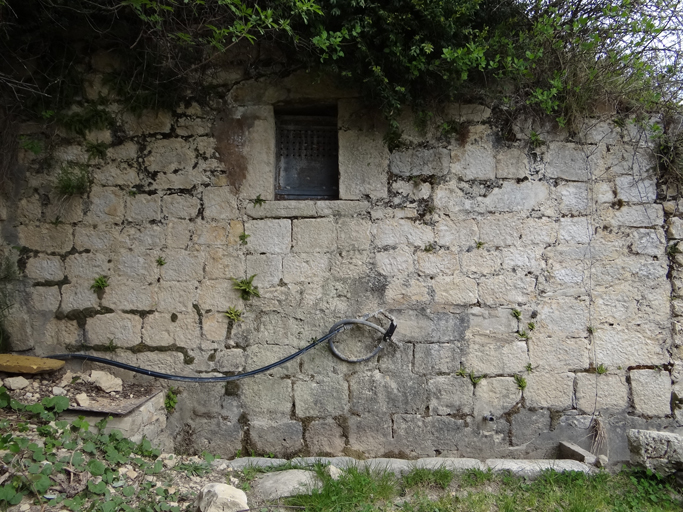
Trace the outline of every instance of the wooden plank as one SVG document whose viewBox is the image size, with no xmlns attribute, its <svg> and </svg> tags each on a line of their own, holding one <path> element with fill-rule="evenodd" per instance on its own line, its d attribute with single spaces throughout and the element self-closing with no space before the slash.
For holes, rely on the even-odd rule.
<svg viewBox="0 0 683 512">
<path fill-rule="evenodd" d="M 0 354 L 0 371 L 11 373 L 26 374 L 33 374 L 48 373 L 56 371 L 64 367 L 65 361 L 28 356 L 24 356 L 9 354 Z"/>
</svg>

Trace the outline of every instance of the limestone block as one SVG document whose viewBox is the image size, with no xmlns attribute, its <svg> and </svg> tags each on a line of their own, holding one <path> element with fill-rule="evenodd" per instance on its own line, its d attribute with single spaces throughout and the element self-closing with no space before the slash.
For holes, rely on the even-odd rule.
<svg viewBox="0 0 683 512">
<path fill-rule="evenodd" d="M 205 257 L 204 253 L 197 251 L 169 250 L 164 253 L 164 258 L 167 262 L 160 269 L 162 280 L 167 281 L 200 281 L 203 277 L 204 271 L 203 267 Z"/>
<path fill-rule="evenodd" d="M 557 241 L 558 223 L 552 220 L 546 219 L 527 219 L 522 222 L 519 228 L 520 236 L 520 241 L 524 244 L 529 244 L 545 246 L 552 245 Z"/>
<path fill-rule="evenodd" d="M 82 253 L 68 256 L 65 261 L 66 276 L 71 280 L 84 279 L 94 279 L 101 275 L 108 275 L 110 271 L 110 267 L 107 255 L 100 253 Z"/>
<path fill-rule="evenodd" d="M 132 187 L 140 182 L 137 170 L 134 166 L 119 162 L 106 164 L 93 170 L 93 180 L 95 184 L 105 187 Z"/>
<path fill-rule="evenodd" d="M 217 313 L 207 313 L 203 315 L 201 320 L 202 324 L 202 333 L 208 340 L 215 341 L 224 341 L 226 338 L 229 321 L 224 312 Z"/>
<path fill-rule="evenodd" d="M 150 310 L 154 308 L 156 304 L 156 289 L 154 284 L 148 284 L 137 281 L 120 279 L 115 277 L 110 280 L 110 284 L 106 291 L 102 301 L 103 305 L 114 309 L 129 310 Z"/>
<path fill-rule="evenodd" d="M 352 412 L 376 414 L 381 413 L 422 413 L 427 403 L 426 383 L 424 378 L 409 374 L 389 375 L 382 374 L 378 371 L 360 372 L 349 376 L 350 408 Z"/>
<path fill-rule="evenodd" d="M 530 411 L 526 409 L 522 409 L 517 414 L 512 415 L 512 446 L 519 446 L 533 441 L 542 433 L 549 431 L 551 424 L 550 412 L 546 410 L 544 411 Z"/>
<path fill-rule="evenodd" d="M 392 424 L 391 417 L 387 414 L 368 413 L 360 416 L 350 416 L 348 420 L 348 447 L 353 450 L 357 450 L 369 457 L 380 456 L 393 448 Z"/>
<path fill-rule="evenodd" d="M 589 194 L 588 184 L 584 183 L 575 182 L 573 183 L 567 183 L 559 186 L 555 189 L 555 193 L 559 195 L 560 203 L 560 213 L 565 214 L 588 214 Z"/>
<path fill-rule="evenodd" d="M 30 298 L 31 306 L 37 311 L 43 311 L 54 312 L 58 310 L 61 299 L 61 295 L 58 287 L 44 287 L 35 287 L 31 289 L 31 300 Z"/>
<path fill-rule="evenodd" d="M 208 224 L 202 223 L 196 225 L 195 231 L 193 238 L 196 245 L 214 245 L 225 246 L 228 235 L 228 227 L 223 224 Z"/>
<path fill-rule="evenodd" d="M 370 203 L 366 201 L 358 200 L 340 201 L 342 200 L 332 200 L 328 201 L 316 201 L 315 203 L 317 216 L 353 217 L 368 212 L 371 207 Z"/>
<path fill-rule="evenodd" d="M 182 136 L 191 136 L 204 135 L 208 134 L 210 130 L 210 126 L 207 120 L 184 117 L 178 119 L 176 123 L 176 134 Z"/>
<path fill-rule="evenodd" d="M 675 239 L 683 239 L 683 219 L 676 217 L 670 217 L 667 222 L 667 234 L 670 238 Z"/>
<path fill-rule="evenodd" d="M 549 196 L 549 188 L 547 184 L 540 182 L 535 182 L 527 181 L 520 183 L 516 183 L 505 181 L 501 187 L 494 190 L 487 196 L 481 199 L 481 204 L 486 211 L 494 213 L 505 212 L 527 212 L 531 210 L 539 209 Z"/>
<path fill-rule="evenodd" d="M 30 385 L 30 381 L 29 381 L 22 376 L 15 376 L 17 377 L 12 377 L 4 379 L 4 384 L 7 389 L 12 390 L 19 390 L 24 389 Z"/>
<path fill-rule="evenodd" d="M 59 351 L 59 352 L 63 351 L 64 347 L 77 344 L 79 342 L 80 330 L 76 321 L 58 320 L 52 317 L 46 326 L 45 331 L 45 336 L 46 344 L 49 344 L 51 350 Z"/>
<path fill-rule="evenodd" d="M 655 336 L 646 336 L 632 327 L 615 326 L 600 326 L 594 335 L 594 339 L 597 361 L 611 368 L 619 366 L 626 367 L 634 365 L 660 365 L 669 362 L 669 357 L 666 352 L 667 336 L 664 332 Z"/>
<path fill-rule="evenodd" d="M 107 148 L 107 158 L 111 160 L 132 160 L 136 158 L 138 154 L 139 146 L 134 142 L 130 141 L 126 141 L 121 144 Z"/>
<path fill-rule="evenodd" d="M 83 218 L 83 209 L 84 199 L 80 196 L 72 196 L 67 198 L 61 197 L 52 197 L 51 202 L 47 207 L 45 211 L 45 218 L 50 220 L 52 222 L 58 220 L 65 223 L 71 223 L 80 222 Z"/>
<path fill-rule="evenodd" d="M 549 332 L 571 336 L 581 337 L 586 334 L 589 323 L 589 316 L 588 305 L 585 300 L 568 297 L 560 297 L 562 298 L 550 299 L 543 302 L 538 311 L 538 317 L 535 321 L 538 327 L 542 327 Z"/>
<path fill-rule="evenodd" d="M 251 440 L 256 450 L 265 453 L 280 453 L 292 455 L 300 452 L 303 447 L 303 429 L 300 422 L 294 421 L 279 421 L 275 422 L 265 421 L 251 421 L 249 431 Z"/>
<path fill-rule="evenodd" d="M 433 188 L 433 200 L 436 211 L 438 211 L 453 215 L 466 215 L 472 212 L 481 212 L 482 208 L 476 200 L 466 197 L 462 190 L 458 186 L 459 182 L 455 180 L 437 185 Z"/>
<path fill-rule="evenodd" d="M 377 269 L 381 274 L 389 276 L 396 276 L 410 274 L 413 270 L 413 253 L 408 247 L 401 247 L 395 250 L 377 253 L 375 259 Z"/>
<path fill-rule="evenodd" d="M 192 311 L 192 305 L 197 299 L 197 294 L 198 284 L 195 282 L 160 282 L 157 288 L 157 311 L 162 312 L 176 313 Z"/>
<path fill-rule="evenodd" d="M 374 198 L 383 198 L 388 196 L 387 184 L 389 161 L 389 152 L 379 132 L 339 131 L 338 135 L 339 151 L 339 198 L 344 200 L 355 199 L 362 199 L 365 195 Z"/>
<path fill-rule="evenodd" d="M 453 373 L 460 368 L 460 348 L 457 343 L 434 344 L 419 344 L 415 346 L 414 353 L 414 364 L 413 369 L 414 373 L 422 375 L 431 375 L 445 373 Z"/>
<path fill-rule="evenodd" d="M 588 341 L 584 338 L 542 337 L 539 334 L 532 334 L 528 342 L 529 348 L 529 354 L 532 366 L 542 372 L 546 372 L 554 370 L 583 369 L 588 368 L 589 364 Z"/>
<path fill-rule="evenodd" d="M 170 112 L 166 111 L 146 110 L 138 115 L 130 112 L 124 112 L 122 119 L 123 127 L 127 135 L 134 136 L 155 133 L 168 133 L 171 128 L 171 124 L 172 120 Z"/>
<path fill-rule="evenodd" d="M 496 161 L 492 147 L 467 144 L 467 145 L 455 148 L 451 153 L 450 158 L 450 169 L 454 176 L 460 177 L 464 180 L 488 180 L 495 179 L 496 169 Z"/>
<path fill-rule="evenodd" d="M 656 181 L 652 179 L 648 179 L 638 176 L 618 176 L 616 179 L 617 198 L 629 203 L 652 203 L 657 199 Z"/>
<path fill-rule="evenodd" d="M 332 275 L 338 278 L 357 278 L 367 274 L 368 270 L 369 255 L 367 251 L 345 251 L 332 256 L 331 267 L 331 271 Z"/>
<path fill-rule="evenodd" d="M 511 409 L 521 398 L 522 394 L 513 378 L 509 377 L 499 377 L 497 378 L 485 378 L 480 381 L 474 389 L 474 414 L 475 420 L 481 419 L 484 415 L 491 414 L 497 417 Z"/>
<path fill-rule="evenodd" d="M 661 205 L 647 204 L 633 206 L 625 206 L 615 211 L 611 212 L 611 216 L 607 222 L 609 226 L 651 227 L 660 227 L 663 223 L 663 210 Z"/>
<path fill-rule="evenodd" d="M 545 262 L 542 257 L 542 250 L 539 248 L 506 248 L 501 250 L 502 266 L 503 270 L 510 270 L 514 272 L 518 270 L 531 271 L 535 273 L 541 272 L 545 267 Z"/>
<path fill-rule="evenodd" d="M 635 229 L 631 234 L 631 243 L 629 247 L 634 253 L 661 257 L 665 251 L 665 239 L 664 232 L 660 228 L 656 229 Z"/>
<path fill-rule="evenodd" d="M 239 385 L 240 391 L 239 395 L 241 399 L 245 412 L 249 416 L 250 420 L 259 418 L 266 419 L 277 417 L 284 417 L 289 418 L 292 405 L 292 385 L 290 380 L 262 375 L 253 378 L 241 380 Z M 252 369 L 249 364 L 248 368 Z"/>
<path fill-rule="evenodd" d="M 603 146 L 584 146 L 563 142 L 550 142 L 544 158 L 546 165 L 546 176 L 550 178 L 561 178 L 570 181 L 587 181 L 591 175 L 596 175 L 600 172 L 602 164 L 602 160 L 605 150 Z"/>
<path fill-rule="evenodd" d="M 268 201 L 264 204 L 255 205 L 251 203 L 246 204 L 246 213 L 248 217 L 257 219 L 270 218 L 314 217 L 319 216 L 317 211 L 315 202 L 307 200 L 283 200 L 281 201 Z"/>
<path fill-rule="evenodd" d="M 86 249 L 95 250 L 105 250 L 111 248 L 115 243 L 118 238 L 119 229 L 107 229 L 100 226 L 96 228 L 79 226 L 75 228 L 74 237 L 74 246 L 78 251 L 82 251 Z"/>
<path fill-rule="evenodd" d="M 237 199 L 231 187 L 208 187 L 203 191 L 204 217 L 207 219 L 226 220 L 237 219 L 239 216 L 237 208 Z"/>
<path fill-rule="evenodd" d="M 231 305 L 238 304 L 240 299 L 240 294 L 234 287 L 234 282 L 225 278 L 224 280 L 205 280 L 200 283 L 198 301 L 201 308 L 205 310 L 225 311 Z"/>
<path fill-rule="evenodd" d="M 606 374 L 600 375 L 596 373 L 576 373 L 576 392 L 577 408 L 582 411 L 588 414 L 607 409 L 614 410 L 625 410 L 628 406 L 628 386 L 624 375 L 610 374 Z"/>
<path fill-rule="evenodd" d="M 436 225 L 436 233 L 439 244 L 445 246 L 449 246 L 452 250 L 465 248 L 474 246 L 479 238 L 479 230 L 477 224 L 474 220 L 454 221 L 444 216 Z"/>
<path fill-rule="evenodd" d="M 23 222 L 34 222 L 40 220 L 42 214 L 42 210 L 40 198 L 37 194 L 30 197 L 21 199 L 18 203 L 16 214 L 18 219 Z"/>
<path fill-rule="evenodd" d="M 472 279 L 461 276 L 456 276 L 452 277 L 437 277 L 432 280 L 432 285 L 435 292 L 435 302 L 439 304 L 460 305 L 468 305 L 475 304 L 478 300 L 477 283 Z"/>
<path fill-rule="evenodd" d="M 164 234 L 166 239 L 166 245 L 168 248 L 181 249 L 186 249 L 189 245 L 194 229 L 194 224 L 188 221 L 182 220 L 177 220 L 175 221 L 169 221 L 167 224 L 166 229 Z"/>
<path fill-rule="evenodd" d="M 531 277 L 511 274 L 487 278 L 482 278 L 479 282 L 479 298 L 482 303 L 486 305 L 515 304 L 526 303 L 534 300 L 535 294 L 535 279 Z"/>
<path fill-rule="evenodd" d="M 441 313 L 435 313 L 427 314 L 414 308 L 409 310 L 397 311 L 392 311 L 400 326 L 400 333 L 396 333 L 402 341 L 438 343 L 462 340 L 469 326 L 469 318 L 467 314 Z"/>
<path fill-rule="evenodd" d="M 155 182 L 156 189 L 183 189 L 189 192 L 194 188 L 200 188 L 201 186 L 209 183 L 208 173 L 212 170 L 208 169 L 204 169 L 201 161 L 196 167 L 186 168 L 166 173 L 158 173 Z"/>
<path fill-rule="evenodd" d="M 420 281 L 407 279 L 394 278 L 387 286 L 385 294 L 386 303 L 392 307 L 403 307 L 409 305 L 413 306 L 419 303 L 425 303 L 429 301 L 429 292 L 427 286 Z M 451 300 L 460 300 L 458 295 Z M 449 300 L 448 295 L 443 300 Z"/>
<path fill-rule="evenodd" d="M 348 384 L 341 376 L 329 375 L 324 377 L 318 377 L 313 381 L 294 383 L 294 396 L 295 412 L 296 416 L 301 418 L 308 417 L 330 417 L 345 414 L 348 406 Z"/>
<path fill-rule="evenodd" d="M 501 333 L 508 335 L 517 331 L 518 327 L 518 321 L 512 316 L 510 308 L 500 308 L 494 309 L 473 307 L 468 310 L 469 322 L 469 329 L 472 334 Z"/>
<path fill-rule="evenodd" d="M 159 267 L 156 261 L 157 255 L 148 251 L 125 250 L 125 249 L 113 255 L 112 269 L 117 276 L 134 280 L 141 282 L 150 283 L 157 280 L 159 274 L 158 269 Z"/>
<path fill-rule="evenodd" d="M 332 419 L 324 419 L 311 422 L 306 429 L 305 434 L 306 444 L 310 452 L 314 455 L 333 455 L 342 453 L 346 442 L 344 437 L 342 428 Z"/>
<path fill-rule="evenodd" d="M 260 368 L 285 358 L 293 353 L 300 346 L 295 347 L 283 345 L 266 345 L 267 342 L 276 343 L 282 341 L 284 336 L 280 332 L 275 336 L 269 336 L 258 333 L 258 340 L 256 335 L 251 338 L 253 344 L 246 348 L 245 354 L 246 358 L 246 365 L 249 370 Z M 299 361 L 290 361 L 268 372 L 267 376 L 284 377 L 288 377 L 299 374 Z M 258 341 L 259 345 L 255 344 Z"/>
<path fill-rule="evenodd" d="M 245 354 L 243 350 L 235 349 L 225 350 L 220 348 L 216 356 L 215 366 L 217 371 L 224 372 L 232 371 L 233 372 L 241 372 L 245 370 Z"/>
<path fill-rule="evenodd" d="M 444 105 L 445 110 L 444 117 L 454 119 L 463 122 L 467 122 L 480 123 L 490 117 L 491 109 L 483 105 L 471 104 L 459 104 L 453 103 Z"/>
<path fill-rule="evenodd" d="M 612 182 L 598 182 L 593 184 L 593 198 L 598 204 L 602 204 L 611 203 L 615 200 L 615 195 L 614 186 Z"/>
<path fill-rule="evenodd" d="M 430 414 L 443 415 L 457 414 L 458 413 L 470 415 L 473 413 L 473 386 L 469 378 L 465 377 L 443 376 L 428 379 L 429 400 Z"/>
<path fill-rule="evenodd" d="M 631 462 L 638 466 L 643 466 L 655 472 L 660 476 L 667 477 L 680 472 L 683 467 L 683 436 L 672 433 L 632 429 L 628 433 L 628 446 L 631 453 Z"/>
<path fill-rule="evenodd" d="M 72 227 L 68 225 L 61 225 L 55 226 L 47 224 L 39 224 L 37 225 L 22 225 L 17 228 L 19 241 L 20 245 L 36 250 L 51 253 L 51 252 L 62 253 L 70 251 L 73 246 L 74 240 Z"/>
<path fill-rule="evenodd" d="M 95 293 L 90 288 L 92 281 L 86 281 L 80 280 L 62 286 L 62 296 L 61 311 L 68 312 L 75 309 L 78 310 L 98 306 L 99 301 Z"/>
<path fill-rule="evenodd" d="M 368 250 L 371 239 L 371 222 L 366 220 L 351 218 L 343 218 L 338 220 L 337 225 L 337 246 L 343 250 Z"/>
<path fill-rule="evenodd" d="M 283 262 L 283 278 L 286 283 L 307 282 L 324 280 L 328 277 L 331 263 L 329 255 L 319 254 L 291 254 L 284 257 Z"/>
<path fill-rule="evenodd" d="M 64 276 L 65 269 L 61 258 L 54 256 L 39 255 L 28 260 L 26 266 L 26 274 L 28 278 L 44 281 L 60 281 Z"/>
<path fill-rule="evenodd" d="M 253 281 L 254 285 L 265 288 L 275 286 L 279 283 L 283 276 L 283 265 L 282 256 L 276 255 L 263 254 L 261 255 L 248 255 L 246 258 L 246 271 L 248 276 L 256 275 Z"/>
<path fill-rule="evenodd" d="M 399 176 L 416 176 L 425 175 L 442 176 L 448 173 L 450 164 L 450 155 L 448 151 L 442 148 L 434 149 L 415 148 L 402 151 L 394 151 L 390 157 L 389 168 L 392 173 Z"/>
<path fill-rule="evenodd" d="M 162 213 L 170 218 L 189 219 L 196 217 L 200 204 L 198 199 L 189 195 L 173 194 L 162 197 L 161 202 Z"/>
<path fill-rule="evenodd" d="M 663 416 L 671 414 L 671 377 L 668 371 L 648 370 L 631 370 L 630 375 L 634 406 L 638 413 L 648 416 Z"/>
<path fill-rule="evenodd" d="M 521 232 L 520 219 L 516 216 L 489 216 L 479 221 L 479 226 L 478 231 L 479 235 L 476 241 L 481 242 L 490 247 L 500 247 L 516 245 L 519 243 Z"/>
<path fill-rule="evenodd" d="M 245 277 L 245 255 L 231 253 L 223 248 L 210 248 L 206 254 L 205 269 L 205 277 L 208 279 L 224 279 L 230 277 L 241 278 Z M 258 267 L 259 258 L 263 258 L 263 261 L 269 262 L 272 261 L 270 256 L 262 255 L 258 256 L 250 256 L 253 266 L 253 270 L 248 275 L 265 273 L 263 269 Z M 258 274 L 255 282 L 259 279 Z"/>
<path fill-rule="evenodd" d="M 142 340 L 145 345 L 150 346 L 167 346 L 176 345 L 180 347 L 194 348 L 199 346 L 200 330 L 197 315 L 193 313 L 179 313 L 176 318 L 169 314 L 164 314 L 156 313 L 145 317 L 144 323 L 142 329 Z"/>
<path fill-rule="evenodd" d="M 293 244 L 292 251 L 300 253 L 311 253 L 330 252 L 336 249 L 337 234 L 335 225 L 333 219 L 299 219 L 292 222 L 293 232 Z"/>
<path fill-rule="evenodd" d="M 93 346 L 97 345 L 106 346 L 112 343 L 118 347 L 131 347 L 139 344 L 142 340 L 141 336 L 142 320 L 139 316 L 130 314 L 117 312 L 109 314 L 96 316 L 87 320 L 85 331 L 85 338 L 86 344 Z"/>
<path fill-rule="evenodd" d="M 461 257 L 463 273 L 469 275 L 473 274 L 484 275 L 497 273 L 501 269 L 503 257 L 501 252 L 489 249 L 484 247 L 478 250 L 471 250 L 462 254 Z"/>
<path fill-rule="evenodd" d="M 496 153 L 495 160 L 496 178 L 503 179 L 520 179 L 527 176 L 528 168 L 528 159 L 525 153 L 517 148 L 503 150 Z"/>
<path fill-rule="evenodd" d="M 204 486 L 201 490 L 197 498 L 195 508 L 197 512 L 234 512 L 241 510 L 248 509 L 247 495 L 241 490 L 226 484 L 218 483 L 212 483 Z"/>
<path fill-rule="evenodd" d="M 515 337 L 503 338 L 469 334 L 463 349 L 463 365 L 476 373 L 499 374 L 507 374 L 524 371 L 529 361 L 526 343 L 519 341 L 515 341 Z"/>
<path fill-rule="evenodd" d="M 606 121 L 600 121 L 593 119 L 585 119 L 580 129 L 579 137 L 585 142 L 589 144 L 613 144 L 619 142 L 621 138 L 619 134 L 619 130 L 613 123 Z"/>
<path fill-rule="evenodd" d="M 572 408 L 572 400 L 574 388 L 574 373 L 548 373 L 539 369 L 525 375 L 527 386 L 524 391 L 524 395 L 527 407 L 534 408 L 547 408 L 555 410 L 564 410 Z"/>
<path fill-rule="evenodd" d="M 453 276 L 459 269 L 459 264 L 457 254 L 453 252 L 443 250 L 436 252 L 418 252 L 417 256 L 418 272 L 420 275 L 435 276 L 441 275 L 446 276 Z"/>
<path fill-rule="evenodd" d="M 141 194 L 134 196 L 128 196 L 126 199 L 126 216 L 127 220 L 135 222 L 147 222 L 160 219 L 160 206 L 161 200 L 158 194 L 151 195 Z"/>
<path fill-rule="evenodd" d="M 458 435 L 464 428 L 464 421 L 444 416 L 437 416 L 423 417 L 416 415 L 395 415 L 393 425 L 394 443 L 403 453 L 407 453 L 411 456 L 430 456 L 436 453 L 442 453 L 446 455 L 457 455 L 457 443 L 459 439 Z M 376 459 L 366 462 L 368 468 L 381 468 L 385 466 L 386 462 L 391 461 L 391 470 L 397 475 L 403 475 L 412 470 L 414 464 L 400 459 Z"/>
<path fill-rule="evenodd" d="M 145 158 L 145 164 L 150 172 L 154 172 L 171 173 L 179 170 L 184 171 L 191 170 L 195 161 L 195 155 L 189 144 L 185 141 L 181 139 L 164 139 L 154 141 L 147 146 L 149 153 Z"/>
<path fill-rule="evenodd" d="M 12 315 L 5 319 L 3 326 L 9 335 L 11 350 L 15 352 L 21 352 L 33 349 L 36 346 L 37 336 L 34 336 L 33 328 L 34 320 L 27 314 L 23 311 L 20 312 L 12 311 Z M 17 310 L 16 306 L 12 309 Z"/>
<path fill-rule="evenodd" d="M 291 221 L 283 219 L 270 219 L 268 220 L 254 220 L 245 222 L 245 232 L 250 235 L 248 242 L 247 250 L 253 253 L 285 254 L 289 253 L 291 245 Z"/>
<path fill-rule="evenodd" d="M 92 224 L 107 223 L 120 223 L 124 217 L 124 193 L 119 189 L 112 187 L 93 187 L 89 195 L 90 205 L 90 209 L 87 214 L 86 221 Z"/>
<path fill-rule="evenodd" d="M 390 219 L 381 221 L 373 226 L 373 234 L 375 243 L 378 247 L 382 247 L 404 245 L 414 245 L 422 248 L 434 240 L 434 235 L 431 227 L 411 221 L 407 219 Z"/>
<path fill-rule="evenodd" d="M 119 245 L 123 247 L 134 247 L 138 249 L 159 249 L 164 245 L 165 237 L 165 233 L 163 228 L 157 225 L 149 225 L 140 227 L 130 226 L 124 227 L 119 237 Z"/>
</svg>

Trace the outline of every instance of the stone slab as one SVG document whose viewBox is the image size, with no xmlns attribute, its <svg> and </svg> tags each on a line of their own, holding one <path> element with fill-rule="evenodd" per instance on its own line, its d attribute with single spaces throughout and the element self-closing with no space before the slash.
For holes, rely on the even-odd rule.
<svg viewBox="0 0 683 512">
<path fill-rule="evenodd" d="M 597 462 L 597 457 L 588 451 L 573 443 L 569 442 L 560 442 L 559 447 L 559 453 L 561 458 L 575 460 L 588 464 L 595 465 Z"/>
<path fill-rule="evenodd" d="M 435 457 L 431 458 L 425 458 L 419 459 L 413 463 L 415 468 L 435 470 L 438 469 L 446 469 L 457 473 L 472 470 L 485 470 L 486 468 L 484 464 L 477 459 L 469 458 L 448 458 Z"/>
<path fill-rule="evenodd" d="M 267 474 L 255 480 L 252 486 L 253 492 L 265 500 L 276 500 L 280 498 L 302 494 L 308 494 L 313 489 L 318 488 L 322 485 L 313 471 L 309 471 L 298 469 L 280 471 Z"/>
<path fill-rule="evenodd" d="M 545 459 L 529 460 L 501 459 L 487 459 L 485 465 L 495 473 L 509 471 L 518 476 L 529 478 L 535 478 L 541 475 L 542 471 L 553 470 L 557 472 L 565 472 L 574 471 L 588 474 L 592 470 L 589 466 L 583 463 L 573 460 L 549 460 Z"/>
<path fill-rule="evenodd" d="M 28 356 L 22 356 L 10 354 L 0 354 L 0 371 L 11 373 L 31 374 L 48 373 L 56 371 L 64 367 L 65 361 Z"/>
<path fill-rule="evenodd" d="M 247 457 L 243 458 L 239 458 L 229 461 L 229 468 L 240 471 L 248 467 L 256 467 L 263 468 L 282 465 L 286 463 L 287 459 L 282 459 L 258 457 Z"/>
</svg>

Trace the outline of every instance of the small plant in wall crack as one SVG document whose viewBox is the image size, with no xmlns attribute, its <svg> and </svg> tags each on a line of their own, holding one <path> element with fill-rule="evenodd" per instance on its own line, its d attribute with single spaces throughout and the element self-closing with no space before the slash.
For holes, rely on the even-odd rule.
<svg viewBox="0 0 683 512">
<path fill-rule="evenodd" d="M 178 395 L 180 392 L 178 388 L 170 387 L 167 391 L 165 398 L 164 403 L 166 410 L 170 413 L 174 412 L 178 402 Z"/>
<path fill-rule="evenodd" d="M 465 377 L 469 376 L 467 370 L 463 367 L 461 366 L 459 370 L 455 373 L 456 376 Z"/>
<path fill-rule="evenodd" d="M 528 363 L 525 367 L 525 369 L 528 373 L 532 373 L 533 372 L 533 368 L 531 364 L 532 363 Z"/>
<path fill-rule="evenodd" d="M 107 149 L 108 147 L 106 143 L 102 142 L 98 142 L 86 141 L 85 146 L 86 153 L 88 154 L 88 161 L 100 158 L 98 159 L 104 160 L 106 157 Z"/>
<path fill-rule="evenodd" d="M 470 371 L 469 376 L 471 383 L 475 386 L 483 379 L 487 376 L 484 374 L 479 376 L 475 376 L 474 371 Z"/>
<path fill-rule="evenodd" d="M 259 193 L 255 199 L 251 201 L 254 206 L 254 207 L 261 206 L 266 203 L 266 200 L 265 200 L 261 198 L 261 193 L 260 195 Z"/>
<path fill-rule="evenodd" d="M 160 267 L 165 265 L 167 263 L 165 259 L 162 257 L 158 257 L 156 260 L 156 265 Z"/>
<path fill-rule="evenodd" d="M 100 299 L 104 293 L 105 288 L 109 286 L 108 279 L 106 276 L 98 276 L 94 281 L 90 288 L 97 294 Z"/>
<path fill-rule="evenodd" d="M 527 340 L 529 339 L 529 335 L 526 330 L 522 330 L 517 332 L 517 336 L 521 339 Z"/>
<path fill-rule="evenodd" d="M 65 197 L 76 195 L 83 195 L 88 192 L 90 183 L 89 175 L 87 166 L 80 164 L 66 164 L 62 166 L 60 173 L 57 178 L 56 190 L 59 195 Z"/>
<path fill-rule="evenodd" d="M 481 249 L 485 244 L 485 242 L 475 240 L 476 245 L 476 249 Z"/>
<path fill-rule="evenodd" d="M 232 278 L 234 288 L 240 291 L 241 297 L 243 300 L 247 301 L 251 300 L 251 296 L 260 297 L 260 294 L 257 286 L 253 285 L 253 280 L 256 276 L 256 273 L 248 278 L 239 280 L 235 278 Z"/>
<path fill-rule="evenodd" d="M 226 317 L 231 321 L 236 323 L 242 321 L 242 317 L 243 311 L 240 310 L 233 307 L 230 307 L 225 313 Z"/>
<path fill-rule="evenodd" d="M 602 363 L 598 365 L 596 369 L 596 373 L 600 375 L 606 374 L 608 372 L 608 368 L 603 364 Z"/>
<path fill-rule="evenodd" d="M 531 331 L 535 330 L 536 326 L 534 322 L 530 322 L 526 325 L 530 332 Z"/>
<path fill-rule="evenodd" d="M 597 329 L 593 326 L 588 326 L 587 328 L 587 332 L 592 335 L 595 334 L 595 333 Z"/>
<path fill-rule="evenodd" d="M 514 375 L 514 379 L 516 384 L 518 388 L 522 391 L 527 387 L 527 382 L 525 378 L 521 375 Z"/>
<path fill-rule="evenodd" d="M 239 237 L 241 245 L 246 245 L 248 244 L 247 239 L 251 236 L 248 234 L 245 233 L 247 232 L 243 232 L 243 233 L 239 235 Z"/>
</svg>

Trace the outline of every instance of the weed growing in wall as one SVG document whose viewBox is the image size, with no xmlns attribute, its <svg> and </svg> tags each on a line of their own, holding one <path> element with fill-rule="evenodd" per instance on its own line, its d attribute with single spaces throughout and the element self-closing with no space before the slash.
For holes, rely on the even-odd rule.
<svg viewBox="0 0 683 512">
<path fill-rule="evenodd" d="M 238 322 L 242 321 L 242 317 L 243 311 L 237 309 L 233 307 L 229 307 L 225 314 L 228 319 L 233 322 Z"/>
<path fill-rule="evenodd" d="M 257 286 L 253 285 L 253 280 L 256 276 L 256 273 L 248 278 L 239 280 L 235 278 L 232 278 L 233 284 L 234 289 L 239 290 L 243 300 L 248 301 L 253 297 L 261 297 Z"/>
<path fill-rule="evenodd" d="M 105 290 L 105 288 L 109 286 L 108 279 L 106 276 L 98 276 L 94 281 L 90 288 L 94 291 L 97 292 L 101 292 Z"/>
<path fill-rule="evenodd" d="M 171 386 L 167 391 L 165 396 L 164 405 L 168 413 L 172 413 L 174 412 L 178 402 L 178 398 L 179 390 Z"/>
<path fill-rule="evenodd" d="M 86 153 L 88 154 L 88 161 L 98 159 L 104 160 L 106 157 L 108 145 L 102 142 L 98 142 L 86 141 L 85 146 Z"/>
<path fill-rule="evenodd" d="M 57 178 L 56 191 L 60 196 L 67 197 L 77 195 L 84 195 L 88 192 L 90 183 L 88 170 L 87 166 L 80 164 L 71 163 L 63 165 Z"/>
</svg>

